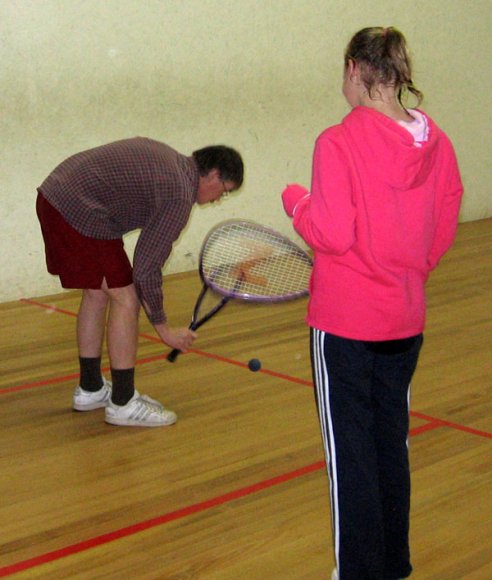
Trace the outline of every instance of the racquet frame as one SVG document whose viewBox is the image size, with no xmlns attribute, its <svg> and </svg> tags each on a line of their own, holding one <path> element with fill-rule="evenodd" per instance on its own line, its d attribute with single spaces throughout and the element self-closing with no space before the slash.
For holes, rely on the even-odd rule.
<svg viewBox="0 0 492 580">
<path fill-rule="evenodd" d="M 305 268 L 311 268 L 312 264 L 311 258 L 292 241 L 270 228 L 245 220 L 230 220 L 217 225 L 209 232 L 202 245 L 199 260 L 199 274 L 203 284 L 194 308 L 189 329 L 196 330 L 218 313 L 231 299 L 251 300 L 255 302 L 279 302 L 293 299 L 308 294 L 307 284 L 293 290 L 269 295 L 267 288 L 264 295 L 247 293 L 249 283 L 253 275 L 249 272 L 255 263 L 266 262 L 271 256 L 267 253 L 258 257 L 254 255 L 248 256 L 234 263 L 214 264 L 211 273 L 206 273 L 204 264 L 207 260 L 207 252 L 210 246 L 217 242 L 213 238 L 216 233 L 222 234 L 221 230 L 229 233 L 224 234 L 224 243 L 227 247 L 227 240 L 231 230 L 235 236 L 234 227 L 241 234 L 244 227 L 244 241 L 256 242 L 255 234 L 260 238 L 259 245 L 261 245 L 263 235 L 273 245 L 285 246 L 287 255 L 289 250 L 299 258 Z M 218 303 L 199 319 L 201 305 L 209 290 L 213 291 L 222 296 Z M 168 362 L 175 362 L 181 351 L 174 348 L 167 356 Z M 233 272 L 232 281 L 229 275 L 229 286 L 222 286 L 221 281 L 227 272 Z M 261 282 L 261 276 L 256 276 L 256 280 Z M 268 244 L 264 241 L 264 247 Z"/>
</svg>

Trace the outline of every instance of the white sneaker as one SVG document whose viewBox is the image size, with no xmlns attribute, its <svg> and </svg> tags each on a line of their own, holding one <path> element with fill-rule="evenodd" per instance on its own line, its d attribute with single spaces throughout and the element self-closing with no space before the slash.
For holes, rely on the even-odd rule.
<svg viewBox="0 0 492 580">
<path fill-rule="evenodd" d="M 133 397 L 126 405 L 122 406 L 115 405 L 109 399 L 105 411 L 105 421 L 110 424 L 122 426 L 131 426 L 154 427 L 171 425 L 177 422 L 177 417 L 174 412 L 166 409 L 159 403 L 146 395 L 142 396 L 136 391 Z"/>
<path fill-rule="evenodd" d="M 158 401 L 154 399 L 147 395 L 140 395 L 140 394 L 136 389 L 135 392 L 136 393 L 138 398 L 143 401 L 158 408 L 163 409 L 164 409 L 164 406 Z"/>
<path fill-rule="evenodd" d="M 112 384 L 103 377 L 103 386 L 97 391 L 93 392 L 84 390 L 79 386 L 77 386 L 73 394 L 73 402 L 72 406 L 74 410 L 81 411 L 88 411 L 105 407 L 110 399 L 111 396 Z"/>
</svg>

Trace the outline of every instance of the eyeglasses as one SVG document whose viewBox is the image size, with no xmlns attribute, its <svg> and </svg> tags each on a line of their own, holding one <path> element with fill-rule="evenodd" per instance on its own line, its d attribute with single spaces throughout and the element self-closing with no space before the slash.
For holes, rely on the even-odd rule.
<svg viewBox="0 0 492 580">
<path fill-rule="evenodd" d="M 221 180 L 222 185 L 224 190 L 221 197 L 228 197 L 228 196 L 233 190 L 233 188 L 228 189 L 226 185 L 224 180 Z"/>
</svg>

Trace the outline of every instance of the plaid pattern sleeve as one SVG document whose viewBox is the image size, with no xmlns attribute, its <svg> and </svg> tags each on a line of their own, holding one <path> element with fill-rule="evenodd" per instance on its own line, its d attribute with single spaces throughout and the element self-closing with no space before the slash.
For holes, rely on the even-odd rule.
<svg viewBox="0 0 492 580">
<path fill-rule="evenodd" d="M 188 221 L 191 207 L 179 202 L 167 204 L 161 213 L 157 214 L 141 232 L 135 249 L 133 278 L 137 293 L 149 320 L 153 325 L 168 321 L 163 306 L 162 279 L 162 268 L 171 252 L 173 244 Z"/>
</svg>

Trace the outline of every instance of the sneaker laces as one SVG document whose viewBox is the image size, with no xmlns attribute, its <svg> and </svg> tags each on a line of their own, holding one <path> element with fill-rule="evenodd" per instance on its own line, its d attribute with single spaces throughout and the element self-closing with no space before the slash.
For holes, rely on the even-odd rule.
<svg viewBox="0 0 492 580">
<path fill-rule="evenodd" d="M 145 395 L 142 396 L 138 395 L 136 400 L 137 404 L 142 406 L 146 408 L 150 413 L 156 413 L 160 415 L 165 415 L 166 411 L 161 404 L 156 401 Z"/>
<path fill-rule="evenodd" d="M 147 395 L 142 395 L 137 391 L 139 390 L 135 390 L 136 396 L 137 394 L 137 399 L 155 408 L 162 410 L 164 410 L 164 406 L 158 401 L 154 399 Z"/>
</svg>

